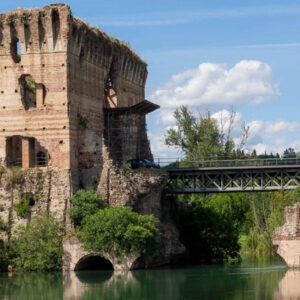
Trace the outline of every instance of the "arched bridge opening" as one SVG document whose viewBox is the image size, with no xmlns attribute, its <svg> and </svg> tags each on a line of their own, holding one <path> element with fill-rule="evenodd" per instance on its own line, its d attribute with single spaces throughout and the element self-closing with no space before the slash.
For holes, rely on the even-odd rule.
<svg viewBox="0 0 300 300">
<path fill-rule="evenodd" d="M 111 270 L 111 272 L 114 268 L 111 262 L 102 256 L 98 255 L 89 255 L 80 259 L 76 265 L 74 270 L 76 271 L 91 270 Z"/>
</svg>

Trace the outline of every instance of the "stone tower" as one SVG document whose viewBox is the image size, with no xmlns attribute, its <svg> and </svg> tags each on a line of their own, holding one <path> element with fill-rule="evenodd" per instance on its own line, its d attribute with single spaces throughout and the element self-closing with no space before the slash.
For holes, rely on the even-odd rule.
<svg viewBox="0 0 300 300">
<path fill-rule="evenodd" d="M 145 99 L 145 85 L 147 73 L 146 63 L 124 43 L 108 36 L 99 30 L 72 16 L 69 6 L 62 4 L 54 4 L 38 9 L 24 10 L 20 9 L 0 15 L 0 159 L 8 166 L 20 166 L 24 168 L 41 167 L 48 167 L 71 171 L 74 185 L 85 187 L 89 185 L 97 186 L 101 180 L 101 175 L 106 161 L 110 160 L 120 163 L 133 158 L 152 158 L 146 131 L 145 115 L 159 107 Z"/>
</svg>

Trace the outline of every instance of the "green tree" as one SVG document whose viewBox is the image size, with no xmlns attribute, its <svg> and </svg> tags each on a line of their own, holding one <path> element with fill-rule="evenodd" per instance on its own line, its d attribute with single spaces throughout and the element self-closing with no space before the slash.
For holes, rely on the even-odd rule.
<svg viewBox="0 0 300 300">
<path fill-rule="evenodd" d="M 190 260 L 194 262 L 200 262 L 216 260 L 221 261 L 230 257 L 237 257 L 239 250 L 239 246 L 238 242 L 239 234 L 238 228 L 235 226 L 230 217 L 217 212 L 211 207 L 205 207 L 202 202 L 203 199 L 194 199 L 188 203 L 178 201 L 175 210 L 175 217 L 177 221 L 177 225 L 180 231 L 180 239 L 187 248 Z"/>
<path fill-rule="evenodd" d="M 57 221 L 48 213 L 44 213 L 35 218 L 29 223 L 27 227 L 19 227 L 17 234 L 17 238 L 10 243 L 14 256 L 12 260 L 15 266 L 18 270 L 33 271 L 52 271 L 61 269 L 62 265 L 62 257 L 63 253 L 62 244 L 62 225 Z"/>
<path fill-rule="evenodd" d="M 157 222 L 155 218 L 151 215 L 141 215 L 134 212 L 128 207 L 109 207 L 99 211 L 95 214 L 84 218 L 81 230 L 79 234 L 79 238 L 84 244 L 85 248 L 91 251 L 98 251 L 103 250 L 116 256 L 122 256 L 131 253 L 139 253 L 144 256 L 149 255 L 154 249 L 158 240 L 160 233 L 156 226 Z"/>
<path fill-rule="evenodd" d="M 178 147 L 185 155 L 188 160 L 196 160 L 213 159 L 223 154 L 226 144 L 222 145 L 222 137 L 219 131 L 218 125 L 215 119 L 210 116 L 210 113 L 200 117 L 200 120 L 197 120 L 191 111 L 190 112 L 186 106 L 181 106 L 180 108 L 175 110 L 174 115 L 176 122 L 176 128 L 171 128 L 167 130 L 165 141 L 167 145 Z M 230 148 L 231 141 L 227 141 L 226 145 Z M 232 149 L 228 149 L 230 152 Z"/>
<path fill-rule="evenodd" d="M 91 189 L 85 190 L 81 189 L 75 194 L 71 197 L 71 207 L 69 211 L 70 218 L 71 218 L 75 226 L 80 226 L 82 221 L 84 217 L 94 214 L 100 209 L 105 207 L 105 204 L 103 202 L 99 193 Z"/>
</svg>

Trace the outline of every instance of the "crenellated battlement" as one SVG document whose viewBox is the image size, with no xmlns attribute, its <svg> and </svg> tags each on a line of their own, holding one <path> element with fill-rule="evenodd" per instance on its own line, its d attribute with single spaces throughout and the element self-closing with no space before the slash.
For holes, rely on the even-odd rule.
<svg viewBox="0 0 300 300">
<path fill-rule="evenodd" d="M 69 52 L 93 64 L 98 65 L 109 71 L 111 65 L 114 63 L 114 67 L 118 75 L 129 81 L 131 81 L 141 86 L 144 86 L 147 78 L 147 65 L 130 47 L 127 43 L 111 37 L 98 29 L 99 28 L 92 27 L 80 19 L 72 17 L 72 28 L 69 46 Z"/>
<path fill-rule="evenodd" d="M 67 52 L 78 57 L 79 62 L 84 61 L 100 67 L 106 70 L 105 76 L 109 71 L 113 63 L 116 74 L 124 79 L 140 86 L 144 86 L 147 78 L 147 65 L 135 52 L 131 50 L 129 45 L 123 42 L 109 36 L 97 28 L 90 26 L 80 19 L 73 17 L 69 6 L 64 4 L 53 4 L 40 8 L 36 8 L 27 10 L 21 9 L 11 11 L 6 13 L 0 14 L 0 56 L 11 56 L 14 63 L 18 62 L 18 47 L 21 55 L 38 54 L 44 54 L 54 52 Z"/>
<path fill-rule="evenodd" d="M 8 12 L 0 15 L 0 55 L 9 55 L 14 56 L 15 47 L 17 42 L 20 42 L 21 54 L 24 55 L 32 53 L 37 53 L 59 51 L 66 51 L 67 49 L 68 39 L 70 27 L 71 13 L 69 6 L 62 4 L 48 5 L 40 9 L 38 8 L 26 10 L 20 9 Z"/>
</svg>

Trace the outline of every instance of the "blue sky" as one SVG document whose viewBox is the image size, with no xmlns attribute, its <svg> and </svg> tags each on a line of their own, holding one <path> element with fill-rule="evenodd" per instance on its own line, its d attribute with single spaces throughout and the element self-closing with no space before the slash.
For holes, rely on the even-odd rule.
<svg viewBox="0 0 300 300">
<path fill-rule="evenodd" d="M 189 104 L 192 110 L 198 113 L 210 109 L 218 118 L 221 110 L 226 117 L 226 111 L 232 108 L 237 112 L 237 123 L 245 122 L 252 127 L 251 135 L 245 148 L 251 149 L 255 147 L 260 152 L 266 151 L 280 152 L 290 145 L 300 151 L 300 127 L 299 106 L 300 70 L 300 1 L 228 0 L 224 1 L 158 0 L 147 1 L 127 0 L 94 1 L 90 0 L 80 1 L 64 1 L 70 5 L 74 15 L 100 28 L 109 34 L 122 40 L 129 41 L 131 46 L 147 61 L 149 73 L 146 90 L 146 97 L 161 105 L 161 111 L 153 113 L 148 117 L 148 127 L 155 156 L 173 156 L 178 154 L 173 150 L 163 146 L 163 137 L 166 127 L 175 126 L 170 114 L 176 107 L 169 104 L 176 98 L 175 104 Z M 8 1 L 0 3 L 0 10 L 5 11 L 20 7 L 29 7 L 43 6 L 51 2 L 45 1 L 26 1 Z M 178 74 L 175 81 L 171 79 L 174 74 Z M 237 130 L 233 136 L 238 139 Z"/>
</svg>

